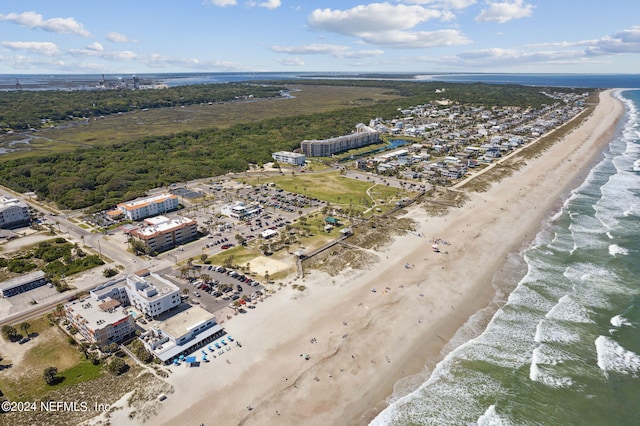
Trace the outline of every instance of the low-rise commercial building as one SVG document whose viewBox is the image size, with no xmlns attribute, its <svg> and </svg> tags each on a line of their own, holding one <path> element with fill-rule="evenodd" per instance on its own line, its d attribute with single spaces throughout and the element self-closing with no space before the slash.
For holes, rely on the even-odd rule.
<svg viewBox="0 0 640 426">
<path fill-rule="evenodd" d="M 221 208 L 221 214 L 228 217 L 238 220 L 245 220 L 257 216 L 261 214 L 263 210 L 262 206 L 256 203 L 246 205 L 242 202 L 236 202 L 236 203 L 226 205 Z"/>
<path fill-rule="evenodd" d="M 216 323 L 214 315 L 197 306 L 190 306 L 189 308 L 172 316 L 140 335 L 140 339 L 145 345 L 148 350 L 164 363 L 168 363 L 182 355 L 186 355 L 212 342 L 225 334 L 224 328 Z"/>
<path fill-rule="evenodd" d="M 8 280 L 0 283 L 0 296 L 5 297 L 10 297 L 40 287 L 47 283 L 44 272 L 39 270 L 31 273 Z"/>
<path fill-rule="evenodd" d="M 149 217 L 154 216 L 175 210 L 179 207 L 178 197 L 172 194 L 165 193 L 154 196 L 142 198 L 118 204 L 117 209 L 121 211 L 128 220 L 140 220 Z"/>
<path fill-rule="evenodd" d="M 30 213 L 29 208 L 26 203 L 15 198 L 4 196 L 0 196 L 0 228 L 13 228 L 30 224 Z"/>
<path fill-rule="evenodd" d="M 305 164 L 306 158 L 305 154 L 283 151 L 272 153 L 272 157 L 276 162 L 302 166 Z"/>
</svg>

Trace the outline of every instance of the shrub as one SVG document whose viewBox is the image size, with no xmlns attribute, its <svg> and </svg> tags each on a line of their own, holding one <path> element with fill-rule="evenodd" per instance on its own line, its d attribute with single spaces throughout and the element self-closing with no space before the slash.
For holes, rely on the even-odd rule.
<svg viewBox="0 0 640 426">
<path fill-rule="evenodd" d="M 43 377 L 45 381 L 48 385 L 53 385 L 57 383 L 60 379 L 57 375 L 58 371 L 56 367 L 48 367 L 44 370 L 43 375 Z"/>
</svg>

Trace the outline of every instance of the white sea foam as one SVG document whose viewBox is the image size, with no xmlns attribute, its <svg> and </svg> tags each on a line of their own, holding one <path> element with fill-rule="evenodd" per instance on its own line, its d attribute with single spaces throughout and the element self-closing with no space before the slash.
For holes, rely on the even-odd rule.
<svg viewBox="0 0 640 426">
<path fill-rule="evenodd" d="M 624 317 L 620 315 L 616 315 L 610 319 L 610 323 L 615 327 L 628 326 L 632 325 L 627 318 Z"/>
<path fill-rule="evenodd" d="M 530 367 L 530 372 L 529 376 L 530 380 L 538 382 L 550 387 L 569 387 L 573 384 L 573 380 L 570 377 L 560 376 L 553 374 L 553 367 L 565 361 L 559 352 L 540 346 L 534 349 L 532 353 L 532 359 Z"/>
<path fill-rule="evenodd" d="M 560 323 L 543 319 L 537 324 L 534 340 L 537 343 L 548 343 L 552 342 L 559 343 L 573 343 L 579 341 L 580 337 L 576 331 L 564 326 Z"/>
<path fill-rule="evenodd" d="M 597 366 L 607 375 L 611 372 L 626 374 L 630 374 L 637 378 L 640 368 L 640 356 L 632 351 L 627 350 L 611 338 L 606 336 L 599 336 L 595 341 L 597 356 Z"/>
<path fill-rule="evenodd" d="M 613 256 L 622 255 L 628 255 L 629 253 L 628 249 L 625 248 L 617 245 L 618 244 L 613 244 L 609 246 L 609 254 Z"/>
<path fill-rule="evenodd" d="M 578 323 L 594 323 L 589 316 L 590 312 L 587 308 L 581 305 L 569 295 L 564 295 L 558 302 L 545 316 L 548 319 L 567 321 Z"/>
<path fill-rule="evenodd" d="M 501 417 L 497 414 L 495 405 L 490 405 L 487 409 L 483 415 L 479 417 L 475 424 L 478 426 L 509 426 L 515 424 L 507 419 Z"/>
</svg>

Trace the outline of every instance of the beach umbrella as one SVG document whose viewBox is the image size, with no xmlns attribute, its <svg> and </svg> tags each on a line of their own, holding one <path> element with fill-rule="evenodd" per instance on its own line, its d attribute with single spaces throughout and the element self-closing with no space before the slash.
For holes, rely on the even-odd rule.
<svg viewBox="0 0 640 426">
<path fill-rule="evenodd" d="M 185 356 L 181 354 L 179 357 L 179 360 L 183 360 L 185 357 Z"/>
<path fill-rule="evenodd" d="M 233 339 L 231 335 L 229 335 L 226 337 L 230 340 L 228 341 L 233 341 Z"/>
</svg>

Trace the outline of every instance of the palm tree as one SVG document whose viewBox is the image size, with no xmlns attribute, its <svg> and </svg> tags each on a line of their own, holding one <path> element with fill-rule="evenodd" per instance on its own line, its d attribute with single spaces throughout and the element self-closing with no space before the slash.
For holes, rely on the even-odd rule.
<svg viewBox="0 0 640 426">
<path fill-rule="evenodd" d="M 25 331 L 26 337 L 29 337 L 28 329 L 31 327 L 29 323 L 27 322 L 25 322 L 20 324 L 20 328 L 24 333 Z"/>
</svg>

